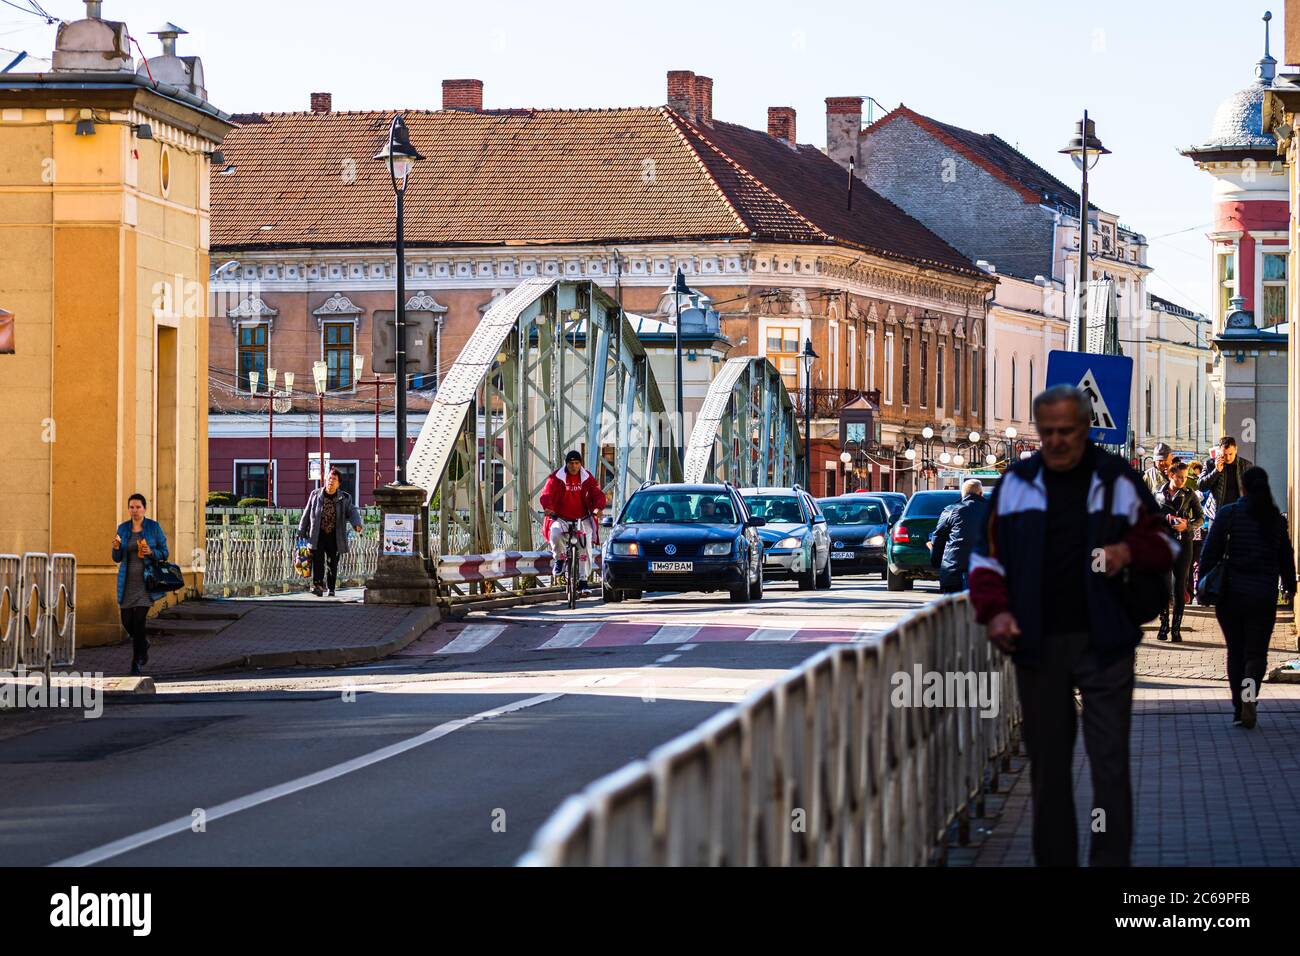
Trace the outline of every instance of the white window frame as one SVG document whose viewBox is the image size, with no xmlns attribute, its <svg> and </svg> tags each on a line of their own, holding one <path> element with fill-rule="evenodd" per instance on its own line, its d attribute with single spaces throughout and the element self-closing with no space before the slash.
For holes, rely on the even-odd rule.
<svg viewBox="0 0 1300 956">
<path fill-rule="evenodd" d="M 996 420 L 1000 418 L 999 410 L 1000 408 L 998 384 L 998 353 L 995 349 L 992 356 L 993 385 L 991 402 L 992 408 L 992 418 Z"/>
<path fill-rule="evenodd" d="M 1231 249 L 1216 248 L 1213 261 L 1215 298 L 1213 304 L 1216 315 L 1215 329 L 1223 330 L 1228 308 L 1227 301 L 1239 294 L 1240 284 L 1240 265 L 1237 246 L 1235 242 Z M 1231 294 L 1224 296 L 1222 290 L 1230 285 L 1227 281 L 1222 279 L 1223 271 L 1223 260 L 1231 258 L 1233 265 L 1233 278 L 1231 282 Z"/>
<path fill-rule="evenodd" d="M 885 383 L 883 403 L 890 405 L 894 404 L 893 398 L 895 373 L 894 349 L 895 333 L 891 330 L 887 330 L 884 335 L 884 369 Z"/>
<path fill-rule="evenodd" d="M 240 371 L 241 334 L 244 327 L 263 325 L 267 326 L 266 347 L 266 369 L 261 373 L 262 377 L 261 386 L 265 387 L 267 383 L 265 379 L 266 371 L 275 367 L 272 355 L 273 325 L 268 318 L 252 318 L 238 321 L 235 332 L 235 389 L 237 394 L 244 396 L 264 395 L 266 391 L 260 390 L 255 393 L 248 389 L 243 388 L 241 384 Z"/>
<path fill-rule="evenodd" d="M 865 365 L 864 369 L 865 381 L 866 390 L 876 390 L 876 377 L 875 352 L 876 336 L 874 328 L 867 328 L 865 336 Z"/>
<path fill-rule="evenodd" d="M 248 459 L 232 459 L 232 490 L 238 500 L 244 496 L 239 494 L 239 486 L 238 469 L 240 465 L 257 465 L 264 466 L 268 463 L 266 458 Z M 279 458 L 272 458 L 271 463 L 271 495 L 270 500 L 279 503 L 278 484 L 279 471 L 278 464 Z"/>
<path fill-rule="evenodd" d="M 828 363 L 830 371 L 828 386 L 831 389 L 838 389 L 839 385 L 840 352 L 839 335 L 839 322 L 830 319 L 828 326 Z"/>
<path fill-rule="evenodd" d="M 856 327 L 849 324 L 846 328 L 847 341 L 848 369 L 848 389 L 857 390 L 857 342 Z"/>
<path fill-rule="evenodd" d="M 1255 239 L 1255 307 L 1256 323 L 1262 326 L 1264 320 L 1263 311 L 1264 288 L 1269 287 L 1279 287 L 1284 289 L 1287 295 L 1282 322 L 1289 321 L 1290 293 L 1288 287 L 1290 272 L 1290 250 L 1288 245 L 1282 243 L 1272 244 L 1264 244 L 1263 238 L 1273 233 L 1250 233 Z M 1264 257 L 1274 255 L 1283 257 L 1288 278 L 1280 281 L 1276 280 L 1264 281 Z M 1284 232 L 1280 237 L 1285 238 Z"/>
<path fill-rule="evenodd" d="M 954 396 L 953 413 L 960 413 L 962 408 L 962 364 L 964 356 L 960 341 L 954 341 L 952 351 L 953 357 L 952 361 Z"/>
<path fill-rule="evenodd" d="M 358 353 L 358 337 L 359 331 L 357 318 L 340 317 L 336 318 L 321 316 L 319 328 L 319 360 L 326 361 L 325 336 L 325 326 L 331 324 L 352 324 L 352 348 L 353 364 Z M 353 386 L 349 389 L 327 389 L 326 395 L 354 395 L 358 393 L 357 382 L 357 377 L 354 373 L 355 363 L 350 373 L 350 379 Z M 269 336 L 268 338 L 268 363 L 269 361 Z"/>
</svg>

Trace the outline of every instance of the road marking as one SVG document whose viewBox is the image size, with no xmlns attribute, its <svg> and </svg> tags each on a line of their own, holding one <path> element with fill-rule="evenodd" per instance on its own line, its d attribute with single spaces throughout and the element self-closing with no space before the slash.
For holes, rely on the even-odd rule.
<svg viewBox="0 0 1300 956">
<path fill-rule="evenodd" d="M 558 699 L 563 694 L 549 693 L 528 698 L 438 725 L 418 735 L 308 775 L 221 804 L 206 811 L 206 821 L 211 822 L 338 778 L 399 755 L 446 736 L 466 726 Z M 135 850 L 174 835 L 191 831 L 194 818 L 188 814 L 182 817 L 51 864 L 56 867 L 77 867 L 93 865 Z"/>
<path fill-rule="evenodd" d="M 436 653 L 470 653 L 481 649 L 496 639 L 505 629 L 505 625 L 472 624 L 465 627 L 458 636 Z"/>
<path fill-rule="evenodd" d="M 691 687 L 722 689 L 745 689 L 764 682 L 757 679 L 715 677 L 700 680 L 693 683 Z"/>
<path fill-rule="evenodd" d="M 680 651 L 690 651 L 695 649 L 700 645 L 692 644 L 681 644 L 678 649 Z"/>
<path fill-rule="evenodd" d="M 758 628 L 745 640 L 750 641 L 790 641 L 798 633 L 798 629 L 782 628 Z"/>
<path fill-rule="evenodd" d="M 661 626 L 658 630 L 646 643 L 655 644 L 680 643 L 691 640 L 700 630 L 699 626 L 669 624 Z"/>
<path fill-rule="evenodd" d="M 661 657 L 656 660 L 656 664 L 671 662 L 681 657 L 681 654 L 669 654 Z"/>
<path fill-rule="evenodd" d="M 868 643 L 878 640 L 881 634 L 889 628 L 885 625 L 873 626 L 864 626 L 858 629 L 851 642 L 858 643 Z"/>
<path fill-rule="evenodd" d="M 539 649 L 571 648 L 579 646 L 594 636 L 600 630 L 602 622 L 593 623 L 576 623 L 564 624 L 554 636 L 543 644 Z"/>
</svg>

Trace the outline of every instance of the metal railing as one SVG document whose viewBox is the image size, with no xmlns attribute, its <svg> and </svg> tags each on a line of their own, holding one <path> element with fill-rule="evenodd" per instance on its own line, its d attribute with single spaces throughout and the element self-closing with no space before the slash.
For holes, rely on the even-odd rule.
<svg viewBox="0 0 1300 956">
<path fill-rule="evenodd" d="M 893 865 L 925 865 L 941 859 L 951 829 L 968 838 L 971 808 L 981 814 L 987 773 L 996 789 L 996 775 L 1016 745 L 1020 711 L 1010 661 L 992 651 L 963 594 L 926 606 L 871 643 L 838 646 L 820 653 L 771 686 L 568 799 L 539 831 L 520 865 Z M 988 689 L 996 688 L 997 715 L 983 716 L 976 706 L 917 706 L 899 695 L 899 687 L 936 671 L 940 675 L 984 675 Z"/>
<path fill-rule="evenodd" d="M 815 419 L 836 418 L 845 406 L 861 398 L 865 398 L 878 405 L 880 400 L 880 393 L 876 390 L 865 390 L 844 388 L 832 389 L 819 389 L 815 388 L 811 390 L 811 417 Z M 805 388 L 792 389 L 789 394 L 801 421 L 809 397 Z"/>
<path fill-rule="evenodd" d="M 50 554 L 30 552 L 21 555 L 0 554 L 0 670 L 14 671 L 20 666 L 45 669 L 72 664 L 75 658 L 76 586 L 76 560 L 74 555 L 65 553 Z"/>
</svg>

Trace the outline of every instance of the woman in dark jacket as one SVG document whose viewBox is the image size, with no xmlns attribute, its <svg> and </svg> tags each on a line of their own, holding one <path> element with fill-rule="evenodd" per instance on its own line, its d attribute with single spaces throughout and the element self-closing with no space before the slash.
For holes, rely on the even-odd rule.
<svg viewBox="0 0 1300 956">
<path fill-rule="evenodd" d="M 1173 608 L 1172 635 L 1170 631 L 1169 605 L 1161 612 L 1158 640 L 1163 641 L 1181 642 L 1181 624 L 1184 614 L 1187 582 L 1193 553 L 1193 539 L 1203 520 L 1204 516 L 1198 495 L 1188 484 L 1189 465 L 1176 459 L 1169 465 L 1165 485 L 1154 494 L 1175 539 L 1181 546 L 1170 573 L 1171 601 Z"/>
<path fill-rule="evenodd" d="M 1201 556 L 1201 581 L 1205 580 L 1221 562 L 1224 568 L 1216 612 L 1227 646 L 1227 669 L 1234 710 L 1234 721 L 1249 729 L 1255 726 L 1257 701 L 1267 664 L 1267 652 L 1276 617 L 1279 583 L 1289 602 L 1296 592 L 1296 572 L 1286 519 L 1279 513 L 1272 496 L 1266 471 L 1252 466 L 1242 475 L 1243 497 L 1219 508 Z"/>
<path fill-rule="evenodd" d="M 363 530 L 362 520 L 358 510 L 348 494 L 340 489 L 341 473 L 331 468 L 324 487 L 312 491 L 301 517 L 298 532 L 301 537 L 307 540 L 311 549 L 313 579 L 312 592 L 321 597 L 327 584 L 329 596 L 335 594 L 338 563 L 341 555 L 349 551 L 347 526 L 351 525 L 359 535 Z"/>
<path fill-rule="evenodd" d="M 166 595 L 166 591 L 148 591 L 144 574 L 145 563 L 151 559 L 166 561 L 169 555 L 166 537 L 160 525 L 145 516 L 146 501 L 143 495 L 136 493 L 128 499 L 129 519 L 118 526 L 113 540 L 112 559 L 118 566 L 117 595 L 122 625 L 132 639 L 133 649 L 131 674 L 139 675 L 147 663 L 149 643 L 146 637 L 146 619 L 152 604 Z"/>
</svg>

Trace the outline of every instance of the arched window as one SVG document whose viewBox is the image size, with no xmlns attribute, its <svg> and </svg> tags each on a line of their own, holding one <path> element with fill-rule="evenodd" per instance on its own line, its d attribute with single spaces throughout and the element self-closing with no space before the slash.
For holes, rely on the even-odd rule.
<svg viewBox="0 0 1300 956">
<path fill-rule="evenodd" d="M 1026 408 L 1031 410 L 1035 393 L 1034 376 L 1034 363 L 1032 357 L 1029 361 L 1028 371 Z"/>
<path fill-rule="evenodd" d="M 992 367 L 993 371 L 993 379 L 992 412 L 994 418 L 998 418 L 1000 405 L 999 399 L 998 380 L 998 354 L 995 350 L 993 357 Z"/>
<path fill-rule="evenodd" d="M 1174 436 L 1176 440 L 1179 437 L 1181 421 L 1181 401 L 1182 393 L 1181 386 L 1175 382 Z"/>
</svg>

